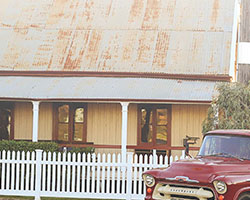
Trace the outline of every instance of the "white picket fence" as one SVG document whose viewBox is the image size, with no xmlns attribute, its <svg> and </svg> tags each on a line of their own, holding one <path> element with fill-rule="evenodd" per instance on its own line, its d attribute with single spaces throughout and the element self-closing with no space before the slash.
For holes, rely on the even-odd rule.
<svg viewBox="0 0 250 200">
<path fill-rule="evenodd" d="M 121 154 L 96 154 L 92 154 L 50 153 L 42 152 L 41 149 L 31 153 L 20 152 L 0 152 L 0 195 L 33 196 L 39 200 L 41 196 L 46 197 L 90 198 L 105 199 L 143 199 L 145 195 L 145 187 L 141 176 L 143 172 L 149 169 L 159 167 L 164 167 L 168 166 L 168 158 L 154 154 L 149 156 L 135 155 L 128 153 L 126 163 L 121 163 Z M 170 162 L 178 159 L 178 157 L 170 157 Z"/>
</svg>

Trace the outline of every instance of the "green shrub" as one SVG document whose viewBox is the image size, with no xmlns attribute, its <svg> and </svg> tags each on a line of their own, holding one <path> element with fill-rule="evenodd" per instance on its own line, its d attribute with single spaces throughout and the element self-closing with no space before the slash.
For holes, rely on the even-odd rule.
<svg viewBox="0 0 250 200">
<path fill-rule="evenodd" d="M 69 149 L 68 152 L 73 153 L 82 153 L 80 154 L 85 153 L 87 153 L 85 154 L 91 153 L 91 154 L 95 152 L 95 148 L 91 147 L 87 147 L 83 148 L 79 147 L 73 147 Z"/>
<path fill-rule="evenodd" d="M 36 149 L 40 149 L 46 152 L 57 152 L 62 151 L 62 147 L 61 147 L 55 142 L 39 142 L 23 141 L 7 140 L 4 140 L 0 141 L 0 151 L 4 151 L 2 150 L 9 151 L 17 151 L 32 152 L 36 150 Z M 79 147 L 71 147 L 67 149 L 67 152 L 74 153 L 94 153 L 95 149 L 96 148 L 90 147 L 81 148 Z"/>
<path fill-rule="evenodd" d="M 49 151 L 53 152 L 57 152 L 59 150 L 59 146 L 57 143 L 53 142 L 34 142 L 24 141 L 6 140 L 2 140 L 4 141 L 0 141 L 0 151 L 4 151 L 2 150 L 9 151 L 17 151 L 32 152 L 36 150 L 36 149 L 40 149 L 47 152 Z"/>
</svg>

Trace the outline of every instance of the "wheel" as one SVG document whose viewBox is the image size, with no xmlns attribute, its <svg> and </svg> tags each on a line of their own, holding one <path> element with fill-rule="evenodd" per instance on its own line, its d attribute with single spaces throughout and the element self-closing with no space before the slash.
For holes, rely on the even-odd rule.
<svg viewBox="0 0 250 200">
<path fill-rule="evenodd" d="M 238 200 L 250 200 L 250 193 L 245 193 L 241 195 L 240 196 Z"/>
</svg>

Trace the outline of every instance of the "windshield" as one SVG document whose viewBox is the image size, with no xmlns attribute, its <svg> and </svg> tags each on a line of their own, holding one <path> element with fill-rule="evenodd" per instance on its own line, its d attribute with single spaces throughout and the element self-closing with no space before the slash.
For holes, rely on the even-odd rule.
<svg viewBox="0 0 250 200">
<path fill-rule="evenodd" d="M 247 159 L 250 160 L 250 137 L 231 136 L 219 135 L 206 135 L 204 139 L 198 155 L 200 156 L 204 156 L 215 155 L 235 157 L 243 159 Z"/>
</svg>

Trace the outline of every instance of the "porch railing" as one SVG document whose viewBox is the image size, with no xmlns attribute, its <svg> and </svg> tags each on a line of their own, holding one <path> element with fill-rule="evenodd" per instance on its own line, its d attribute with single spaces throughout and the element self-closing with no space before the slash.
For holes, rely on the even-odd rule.
<svg viewBox="0 0 250 200">
<path fill-rule="evenodd" d="M 140 155 L 128 153 L 126 163 L 122 162 L 121 154 L 92 154 L 50 153 L 42 152 L 41 150 L 37 150 L 31 153 L 19 152 L 9 152 L 4 151 L 0 152 L 0 195 L 33 196 L 38 200 L 41 196 L 46 197 L 58 197 L 81 198 L 114 199 L 143 199 L 145 195 L 145 187 L 142 178 L 142 173 L 149 169 L 157 167 L 165 167 L 169 165 L 168 160 L 172 161 L 180 159 L 176 156 L 175 158 L 171 157 L 156 156 L 156 151 L 150 155 Z"/>
</svg>

